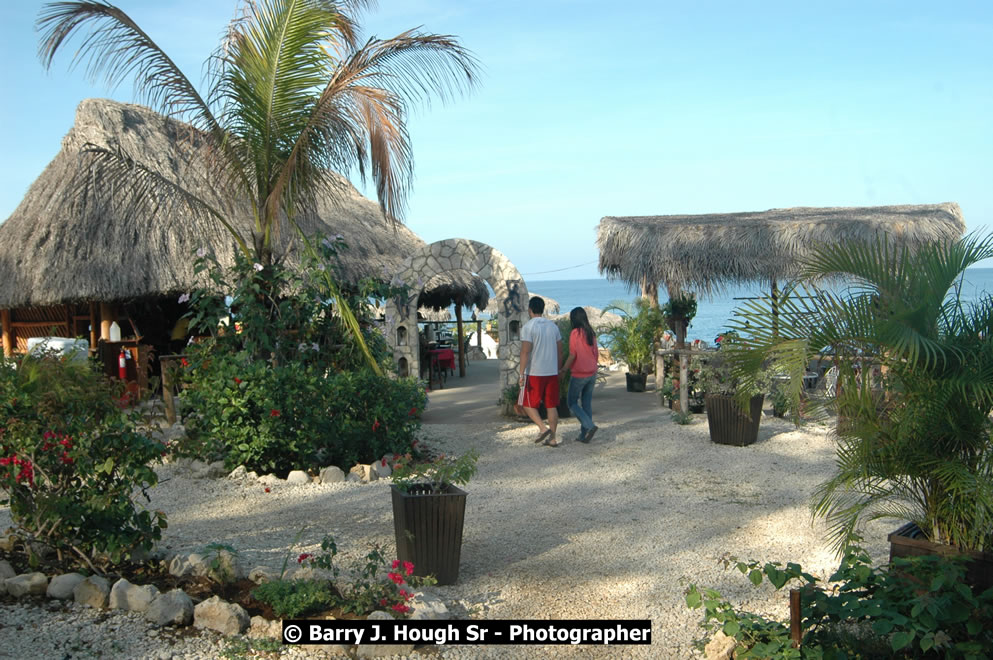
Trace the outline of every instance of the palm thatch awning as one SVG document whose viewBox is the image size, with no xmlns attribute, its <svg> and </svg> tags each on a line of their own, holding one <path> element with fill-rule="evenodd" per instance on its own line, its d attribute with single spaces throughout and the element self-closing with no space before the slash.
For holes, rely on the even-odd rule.
<svg viewBox="0 0 993 660">
<path fill-rule="evenodd" d="M 453 304 L 468 308 L 476 307 L 482 309 L 489 303 L 489 291 L 482 279 L 463 269 L 458 269 L 437 274 L 426 282 L 420 293 L 418 304 L 419 308 L 431 308 L 435 310 L 446 309 Z"/>
<path fill-rule="evenodd" d="M 870 240 L 880 231 L 911 248 L 927 243 L 959 238 L 966 230 L 962 212 L 956 202 L 928 205 L 898 205 L 894 206 L 774 209 L 762 212 L 694 215 L 603 217 L 598 227 L 599 271 L 610 279 L 619 279 L 647 292 L 664 283 L 670 291 L 689 290 L 701 293 L 712 293 L 728 285 L 752 281 L 784 280 L 796 275 L 799 264 L 817 244 Z"/>
<path fill-rule="evenodd" d="M 83 301 L 122 301 L 154 295 L 178 295 L 198 285 L 194 270 L 194 252 L 202 246 L 213 250 L 222 264 L 229 265 L 234 262 L 235 246 L 229 234 L 219 223 L 195 216 L 189 206 L 148 197 L 144 212 L 129 203 L 129 190 L 93 182 L 85 197 L 75 193 L 80 176 L 94 176 L 81 149 L 88 144 L 139 155 L 156 170 L 156 175 L 177 183 L 229 211 L 242 235 L 250 236 L 253 225 L 251 209 L 232 209 L 216 192 L 222 187 L 211 174 L 202 136 L 188 126 L 140 106 L 90 98 L 79 105 L 74 125 L 64 139 L 61 150 L 31 187 L 14 213 L 0 227 L 0 308 L 29 307 Z M 411 231 L 386 220 L 379 206 L 358 193 L 343 177 L 339 186 L 318 200 L 315 212 L 301 213 L 297 219 L 305 233 L 341 234 L 348 248 L 339 255 L 343 278 L 351 282 L 366 276 L 382 277 L 397 273 L 406 257 L 425 243 Z M 297 237 L 286 232 L 276 240 L 275 252 L 292 265 L 300 260 Z"/>
</svg>

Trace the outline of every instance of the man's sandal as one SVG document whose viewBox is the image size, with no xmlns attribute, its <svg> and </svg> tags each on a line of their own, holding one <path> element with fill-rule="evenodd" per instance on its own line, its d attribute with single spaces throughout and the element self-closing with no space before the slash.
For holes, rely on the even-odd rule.
<svg viewBox="0 0 993 660">
<path fill-rule="evenodd" d="M 551 430 L 547 430 L 543 432 L 534 440 L 535 444 L 539 444 L 545 441 L 547 437 L 551 434 Z"/>
<path fill-rule="evenodd" d="M 561 443 L 554 439 L 554 435 L 544 440 L 544 445 L 550 447 L 558 447 Z"/>
</svg>

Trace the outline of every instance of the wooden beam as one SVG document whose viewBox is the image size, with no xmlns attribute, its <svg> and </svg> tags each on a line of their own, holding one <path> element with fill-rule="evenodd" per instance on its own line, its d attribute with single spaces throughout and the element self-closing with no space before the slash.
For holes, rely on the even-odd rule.
<svg viewBox="0 0 993 660">
<path fill-rule="evenodd" d="M 90 346 L 90 351 L 95 351 L 97 347 L 97 342 L 98 338 L 97 331 L 97 321 L 98 317 L 97 312 L 97 307 L 96 303 L 91 301 L 88 306 L 89 308 L 89 326 L 90 330 L 89 334 Z"/>
<path fill-rule="evenodd" d="M 0 320 L 2 320 L 2 337 L 3 355 L 10 358 L 13 354 L 15 343 L 13 331 L 10 319 L 10 309 L 4 309 L 0 311 Z"/>
<path fill-rule="evenodd" d="M 455 312 L 457 324 L 457 329 L 459 357 L 459 373 L 460 377 L 465 377 L 466 366 L 465 343 L 463 333 L 462 306 L 462 299 L 456 300 Z"/>
<path fill-rule="evenodd" d="M 112 322 L 116 321 L 117 317 L 117 310 L 114 304 L 100 302 L 100 339 L 106 341 L 110 341 L 110 327 Z"/>
</svg>

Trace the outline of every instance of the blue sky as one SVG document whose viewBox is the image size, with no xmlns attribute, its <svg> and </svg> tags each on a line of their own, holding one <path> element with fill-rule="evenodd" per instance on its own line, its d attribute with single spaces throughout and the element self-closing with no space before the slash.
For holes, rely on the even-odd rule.
<svg viewBox="0 0 993 660">
<path fill-rule="evenodd" d="M 459 36 L 485 69 L 478 89 L 467 98 L 417 111 L 410 119 L 417 175 L 405 223 L 428 242 L 458 236 L 484 241 L 505 253 L 531 279 L 596 278 L 595 228 L 602 216 L 754 211 L 777 207 L 959 202 L 970 230 L 984 230 L 993 222 L 993 2 L 666 2 L 591 3 L 585 0 L 382 0 L 362 20 L 367 35 L 390 36 L 410 27 Z M 47 74 L 38 60 L 33 24 L 42 1 L 10 0 L 0 5 L 0 55 L 7 64 L 0 73 L 0 176 L 0 219 L 12 213 L 30 185 L 57 152 L 80 100 L 94 95 L 132 101 L 129 84 L 114 91 L 86 80 L 81 70 L 70 71 L 66 50 Z M 195 80 L 235 9 L 234 0 L 119 0 L 118 4 Z"/>
</svg>

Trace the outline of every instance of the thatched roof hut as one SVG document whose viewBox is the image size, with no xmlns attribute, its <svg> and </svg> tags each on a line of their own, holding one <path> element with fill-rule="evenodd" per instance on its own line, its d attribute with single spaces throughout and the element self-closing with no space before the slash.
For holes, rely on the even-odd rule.
<svg viewBox="0 0 993 660">
<path fill-rule="evenodd" d="M 671 291 L 686 290 L 708 293 L 734 283 L 785 280 L 796 274 L 799 263 L 816 244 L 869 239 L 882 232 L 911 247 L 931 242 L 958 238 L 966 231 L 962 213 L 956 202 L 943 204 L 821 208 L 800 207 L 748 213 L 622 217 L 603 217 L 598 227 L 599 271 L 610 279 L 619 279 L 652 294 L 661 283 Z"/>
<path fill-rule="evenodd" d="M 431 308 L 435 310 L 447 309 L 452 304 L 467 308 L 476 307 L 480 309 L 485 308 L 489 300 L 489 292 L 484 281 L 466 270 L 458 269 L 437 274 L 425 283 L 420 293 L 417 305 L 421 308 Z"/>
<path fill-rule="evenodd" d="M 233 263 L 235 247 L 227 231 L 218 223 L 194 216 L 189 207 L 150 201 L 144 209 L 137 211 L 128 199 L 129 190 L 93 182 L 84 197 L 72 193 L 79 176 L 93 176 L 79 150 L 88 143 L 141 156 L 142 161 L 153 166 L 161 177 L 178 182 L 216 204 L 228 206 L 218 195 L 204 158 L 197 158 L 204 142 L 192 128 L 140 106 L 90 98 L 79 105 L 74 125 L 64 139 L 62 149 L 30 188 L 22 203 L 0 227 L 0 308 L 30 307 L 80 301 L 122 301 L 152 295 L 177 295 L 197 285 L 192 254 L 203 245 L 215 251 L 221 263 Z M 344 278 L 351 280 L 397 272 L 405 257 L 425 243 L 407 228 L 388 224 L 377 204 L 363 197 L 342 177 L 339 188 L 319 202 L 317 213 L 298 218 L 306 233 L 342 234 L 348 247 L 340 258 Z M 297 258 L 294 235 L 280 235 L 276 250 L 292 264 Z M 250 235 L 251 212 L 246 209 L 232 213 L 243 235 Z"/>
</svg>

